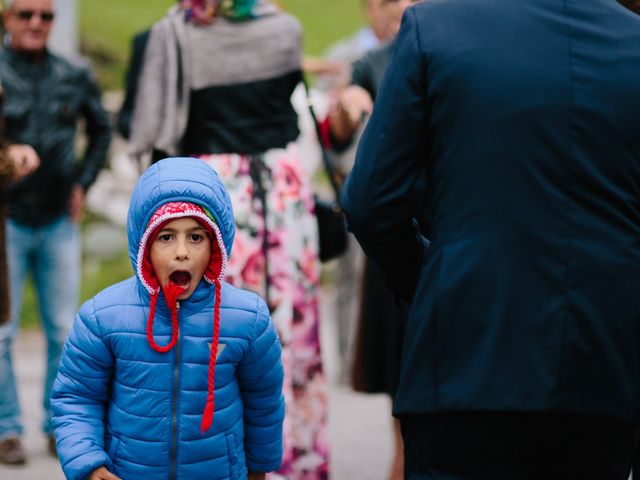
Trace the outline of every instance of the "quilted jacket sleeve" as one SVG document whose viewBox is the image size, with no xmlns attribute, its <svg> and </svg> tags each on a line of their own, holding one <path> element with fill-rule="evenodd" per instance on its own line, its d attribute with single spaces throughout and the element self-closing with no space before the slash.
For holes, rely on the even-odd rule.
<svg viewBox="0 0 640 480">
<path fill-rule="evenodd" d="M 66 478 L 70 480 L 85 480 L 92 471 L 101 466 L 112 467 L 111 461 L 104 449 L 104 426 L 106 406 L 108 402 L 110 384 L 113 368 L 113 357 L 100 332 L 93 306 L 93 301 L 84 304 L 75 320 L 74 325 L 65 345 L 53 389 L 51 404 L 59 458 Z"/>
<path fill-rule="evenodd" d="M 278 469 L 281 463 L 283 451 L 282 429 L 285 407 L 282 391 L 284 375 L 281 360 L 281 347 L 265 303 L 258 298 L 258 307 L 249 348 L 238 367 L 238 377 L 244 405 L 245 441 L 246 462 L 248 470 L 254 472 L 268 472 Z"/>
</svg>

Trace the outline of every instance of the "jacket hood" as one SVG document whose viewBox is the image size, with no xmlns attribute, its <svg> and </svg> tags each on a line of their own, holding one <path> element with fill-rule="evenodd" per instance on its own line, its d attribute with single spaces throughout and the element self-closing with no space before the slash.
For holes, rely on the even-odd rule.
<svg viewBox="0 0 640 480">
<path fill-rule="evenodd" d="M 142 277 L 142 265 L 139 265 L 140 249 L 146 231 L 152 216 L 161 206 L 170 202 L 189 202 L 204 208 L 213 218 L 225 251 L 225 258 L 230 254 L 235 232 L 235 226 L 231 200 L 218 175 L 212 168 L 200 160 L 192 158 L 176 157 L 162 160 L 148 168 L 137 182 L 133 190 L 129 207 L 127 226 L 129 256 L 138 280 L 150 294 L 149 287 Z"/>
</svg>

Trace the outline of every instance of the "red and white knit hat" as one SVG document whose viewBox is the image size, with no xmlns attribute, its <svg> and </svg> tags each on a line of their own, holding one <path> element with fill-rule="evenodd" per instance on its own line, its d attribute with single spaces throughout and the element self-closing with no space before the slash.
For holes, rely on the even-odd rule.
<svg viewBox="0 0 640 480">
<path fill-rule="evenodd" d="M 219 340 L 220 318 L 221 284 L 226 268 L 228 256 L 222 237 L 221 231 L 213 218 L 206 209 L 193 203 L 185 202 L 169 202 L 158 208 L 153 214 L 141 239 L 138 251 L 136 265 L 137 275 L 143 285 L 150 295 L 150 309 L 147 325 L 147 338 L 150 345 L 154 350 L 160 353 L 165 353 L 171 350 L 177 342 L 179 329 L 178 324 L 177 298 L 184 291 L 183 287 L 170 282 L 164 286 L 160 285 L 152 266 L 149 253 L 151 246 L 164 226 L 175 219 L 188 217 L 193 218 L 201 224 L 211 236 L 211 253 L 210 262 L 204 274 L 204 279 L 215 287 L 213 330 L 213 336 L 209 362 L 208 377 L 208 392 L 201 427 L 203 432 L 209 428 L 213 420 L 214 402 L 215 365 Z M 171 312 L 172 322 L 172 336 L 170 342 L 164 346 L 159 346 L 155 341 L 153 335 L 153 327 L 156 305 L 161 290 L 163 294 L 167 305 Z"/>
</svg>

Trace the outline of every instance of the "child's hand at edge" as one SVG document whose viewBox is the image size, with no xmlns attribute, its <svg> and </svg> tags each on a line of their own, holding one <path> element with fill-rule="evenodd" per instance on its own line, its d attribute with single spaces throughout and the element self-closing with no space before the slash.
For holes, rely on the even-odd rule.
<svg viewBox="0 0 640 480">
<path fill-rule="evenodd" d="M 88 478 L 88 480 L 121 480 L 120 478 L 110 472 L 107 468 L 103 466 L 98 468 L 92 472 Z"/>
<path fill-rule="evenodd" d="M 265 480 L 266 476 L 266 473 L 264 472 L 248 472 L 248 480 Z"/>
</svg>

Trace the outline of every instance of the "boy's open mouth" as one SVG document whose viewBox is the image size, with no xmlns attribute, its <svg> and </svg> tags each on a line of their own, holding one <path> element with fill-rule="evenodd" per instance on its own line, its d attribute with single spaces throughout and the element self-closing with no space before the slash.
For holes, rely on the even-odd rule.
<svg viewBox="0 0 640 480">
<path fill-rule="evenodd" d="M 171 273 L 169 279 L 174 283 L 181 286 L 185 286 L 189 284 L 191 279 L 191 274 L 186 271 L 175 271 Z"/>
</svg>

